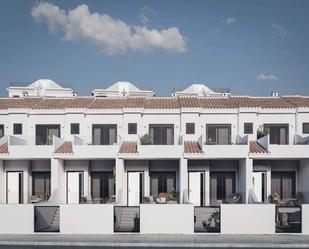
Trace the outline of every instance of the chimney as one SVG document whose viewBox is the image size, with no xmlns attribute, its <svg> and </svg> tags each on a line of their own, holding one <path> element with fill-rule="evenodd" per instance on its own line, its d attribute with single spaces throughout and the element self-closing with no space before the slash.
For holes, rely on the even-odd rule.
<svg viewBox="0 0 309 249">
<path fill-rule="evenodd" d="M 273 90 L 271 93 L 271 96 L 274 97 L 278 97 L 279 95 L 279 93 L 278 92 Z"/>
</svg>

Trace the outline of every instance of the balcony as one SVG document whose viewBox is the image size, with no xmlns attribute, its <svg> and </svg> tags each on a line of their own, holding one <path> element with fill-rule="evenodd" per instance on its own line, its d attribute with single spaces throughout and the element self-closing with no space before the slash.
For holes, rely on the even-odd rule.
<svg viewBox="0 0 309 249">
<path fill-rule="evenodd" d="M 229 144 L 218 144 L 203 142 L 203 139 L 201 139 L 203 146 L 203 151 L 204 151 L 207 158 L 224 158 L 228 159 L 237 158 L 245 158 L 249 151 L 248 135 L 245 136 L 237 135 L 233 144 L 233 142 Z"/>
<path fill-rule="evenodd" d="M 74 158 L 83 159 L 91 159 L 104 158 L 108 159 L 109 158 L 113 158 L 117 157 L 117 155 L 119 147 L 118 143 L 116 143 L 112 145 L 94 145 L 92 142 L 92 137 L 86 137 L 76 136 L 76 134 L 73 138 L 73 148 Z"/>
<path fill-rule="evenodd" d="M 264 136 L 257 140 L 258 143 L 270 153 L 259 155 L 259 157 L 263 157 L 268 158 L 268 157 L 275 158 L 291 158 L 289 159 L 298 158 L 307 158 L 307 157 L 309 150 L 309 136 L 304 137 L 297 134 L 296 133 L 293 143 L 283 144 L 272 144 L 270 141 L 270 136 L 268 135 Z"/>
</svg>

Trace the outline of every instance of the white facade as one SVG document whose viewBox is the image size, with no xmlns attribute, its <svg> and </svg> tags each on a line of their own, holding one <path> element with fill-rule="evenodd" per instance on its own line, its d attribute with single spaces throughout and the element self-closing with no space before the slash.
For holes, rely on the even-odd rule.
<svg viewBox="0 0 309 249">
<path fill-rule="evenodd" d="M 195 232 L 250 233 L 301 232 L 301 226 L 306 234 L 308 225 L 301 217 L 308 217 L 309 189 L 308 183 L 309 171 L 309 150 L 308 139 L 309 107 L 286 97 L 269 97 L 264 99 L 244 97 L 241 101 L 249 101 L 248 107 L 236 97 L 135 97 L 106 97 L 45 98 L 38 100 L 29 98 L 18 98 L 13 103 L 6 98 L 0 99 L 0 129 L 3 135 L 0 139 L 0 215 L 7 221 L 0 224 L 0 233 L 58 232 L 68 234 L 128 232 L 190 234 Z M 256 135 L 261 126 L 268 130 L 268 134 Z M 14 219 L 11 212 L 18 212 L 21 219 Z M 33 228 L 34 217 L 27 214 L 36 213 L 36 222 Z M 149 133 L 150 143 L 144 135 Z M 273 196 L 274 192 L 279 195 L 276 200 Z M 20 207 L 23 212 L 16 211 Z"/>
</svg>

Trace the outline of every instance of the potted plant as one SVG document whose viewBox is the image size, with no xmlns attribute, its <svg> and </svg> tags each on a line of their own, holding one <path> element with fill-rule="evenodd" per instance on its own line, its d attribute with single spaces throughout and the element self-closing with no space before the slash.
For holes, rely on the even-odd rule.
<svg viewBox="0 0 309 249">
<path fill-rule="evenodd" d="M 168 199 L 169 203 L 173 203 L 177 204 L 177 197 L 175 189 L 173 189 L 169 192 L 169 196 Z"/>
<path fill-rule="evenodd" d="M 257 139 L 259 139 L 269 134 L 270 132 L 269 128 L 265 128 L 264 126 L 260 126 L 257 131 Z"/>
<path fill-rule="evenodd" d="M 152 140 L 152 138 L 150 134 L 148 133 L 146 134 L 144 134 L 141 138 L 140 140 L 142 145 L 149 145 L 153 143 Z"/>
</svg>

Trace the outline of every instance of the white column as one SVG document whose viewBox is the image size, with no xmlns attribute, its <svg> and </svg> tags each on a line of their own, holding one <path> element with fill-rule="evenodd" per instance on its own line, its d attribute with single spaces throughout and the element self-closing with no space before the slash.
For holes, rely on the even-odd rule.
<svg viewBox="0 0 309 249">
<path fill-rule="evenodd" d="M 249 195 L 250 188 L 251 189 L 253 189 L 253 180 L 252 182 L 253 174 L 253 159 L 250 159 L 247 155 L 246 162 L 246 177 L 247 175 L 246 182 L 246 203 L 248 203 Z"/>
<path fill-rule="evenodd" d="M 5 194 L 5 179 L 4 164 L 4 160 L 0 160 L 0 204 L 4 204 L 6 202 L 5 199 L 6 195 Z"/>
<path fill-rule="evenodd" d="M 210 204 L 210 170 L 208 166 L 207 169 L 205 171 L 205 178 L 204 176 L 205 180 L 204 180 L 205 182 L 204 190 L 205 202 L 205 206 L 209 206 Z"/>
<path fill-rule="evenodd" d="M 66 203 L 66 186 L 64 166 L 64 160 L 60 159 L 51 158 L 51 197 L 50 199 L 54 202 L 58 204 L 62 204 Z"/>
<path fill-rule="evenodd" d="M 116 202 L 119 202 L 121 206 L 122 205 L 125 205 L 126 201 L 126 195 L 124 187 L 124 160 L 122 159 L 117 158 L 116 161 L 116 198 Z"/>
<path fill-rule="evenodd" d="M 243 159 L 240 159 L 239 162 L 238 184 L 239 188 L 238 191 L 241 195 L 242 201 L 242 203 L 248 203 L 249 191 L 249 190 L 253 188 L 252 183 L 253 164 L 253 160 L 247 157 Z"/>
<path fill-rule="evenodd" d="M 180 159 L 179 170 L 179 180 L 180 184 L 179 189 L 179 196 L 180 200 L 179 200 L 181 204 L 183 203 L 184 199 L 184 195 L 185 191 L 188 191 L 188 160 L 183 158 Z"/>
</svg>

